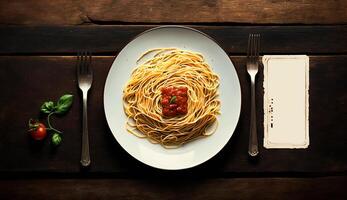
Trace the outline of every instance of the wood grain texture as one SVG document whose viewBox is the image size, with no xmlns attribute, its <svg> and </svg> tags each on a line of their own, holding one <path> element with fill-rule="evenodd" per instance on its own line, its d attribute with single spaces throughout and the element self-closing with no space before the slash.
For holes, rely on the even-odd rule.
<svg viewBox="0 0 347 200">
<path fill-rule="evenodd" d="M 144 26 L 139 26 L 48 26 L 34 27 L 12 26 L 0 26 L 0 54 L 37 53 L 35 54 L 59 53 L 63 54 L 68 53 L 75 53 L 79 50 L 88 50 L 95 53 L 102 54 L 106 53 L 110 55 L 114 55 L 118 52 L 137 35 L 144 31 L 157 26 Z M 247 42 L 249 33 L 260 33 L 262 37 L 262 43 L 261 54 L 347 54 L 347 26 L 190 26 L 207 34 L 217 41 L 229 54 L 246 54 Z"/>
<path fill-rule="evenodd" d="M 17 1 L 5 0 L 0 0 L 0 24 L 38 25 L 39 24 L 54 25 L 61 24 L 59 25 L 67 24 L 71 24 L 76 25 L 85 22 L 85 16 L 83 13 L 83 9 L 80 0 L 73 1 L 67 0 L 58 0 L 54 1 L 40 0 L 21 0 Z"/>
<path fill-rule="evenodd" d="M 344 192 L 347 181 L 347 177 L 329 177 L 325 178 L 261 178 L 253 179 L 249 178 L 221 179 L 211 179 L 195 178 L 191 180 L 185 178 L 160 180 L 160 179 L 93 179 L 45 179 L 23 180 L 0 180 L 0 199 L 48 199 L 52 200 L 69 199 L 81 199 L 85 200 L 94 199 L 127 199 L 131 200 L 154 199 L 166 200 L 187 199 L 201 200 L 216 199 L 224 200 L 229 199 L 261 199 L 276 200 L 280 199 L 285 200 L 305 200 L 309 199 L 322 200 L 330 199 L 339 200 L 343 200 L 347 198 L 347 194 Z"/>
<path fill-rule="evenodd" d="M 0 106 L 0 155 L 1 159 L 0 172 L 4 174 L 21 172 L 70 173 L 80 173 L 79 163 L 81 136 L 81 98 L 77 88 L 74 65 L 76 57 L 66 56 L 0 56 L 0 63 L 0 104 L 5 106 Z M 233 136 L 227 145 L 219 154 L 209 161 L 195 168 L 183 171 L 184 174 L 220 176 L 222 174 L 239 174 L 296 173 L 338 174 L 347 172 L 347 138 L 345 127 L 347 120 L 347 95 L 345 91 L 345 84 L 347 56 L 310 56 L 310 145 L 308 149 L 302 150 L 265 150 L 261 144 L 259 160 L 249 160 L 247 153 L 248 142 L 249 112 L 250 106 L 248 80 L 245 67 L 245 57 L 232 55 L 231 59 L 234 63 L 240 79 L 242 92 L 242 108 L 239 123 Z M 114 139 L 106 123 L 103 108 L 103 89 L 108 71 L 115 57 L 109 56 L 99 56 L 93 58 L 93 65 L 95 78 L 90 94 L 89 119 L 90 125 L 89 130 L 92 165 L 89 172 L 94 173 L 105 173 L 139 176 L 168 174 L 170 176 L 177 173 L 156 170 L 142 164 L 134 159 L 124 151 Z M 67 92 L 75 94 L 75 100 L 69 113 L 64 118 L 54 118 L 52 123 L 64 131 L 64 143 L 57 149 L 50 149 L 49 140 L 40 143 L 33 142 L 26 134 L 27 120 L 32 117 L 38 117 L 41 104 L 44 100 L 55 99 Z M 262 119 L 262 84 L 257 85 L 258 119 Z M 262 120 L 258 124 L 260 145 L 262 140 Z M 261 83 L 262 76 L 257 82 Z"/>
<path fill-rule="evenodd" d="M 341 0 L 328 1 L 322 0 L 297 0 L 293 1 L 279 0 L 252 0 L 248 1 L 238 0 L 199 0 L 195 1 L 151 0 L 147 1 L 127 0 L 79 0 L 75 1 L 59 0 L 54 1 L 32 0 L 6 1 L 0 1 L 0 24 L 42 25 L 52 24 L 69 25 L 88 23 L 102 24 L 107 23 L 113 24 L 122 23 L 201 23 L 217 22 L 220 23 L 228 22 L 235 23 L 256 23 L 260 24 L 269 23 L 281 23 L 285 24 L 290 23 L 319 24 L 341 24 L 347 22 L 347 0 Z"/>
</svg>

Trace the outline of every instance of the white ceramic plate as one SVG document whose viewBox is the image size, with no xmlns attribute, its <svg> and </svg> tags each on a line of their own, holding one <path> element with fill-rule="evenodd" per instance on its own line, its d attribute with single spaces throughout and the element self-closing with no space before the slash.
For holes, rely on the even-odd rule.
<svg viewBox="0 0 347 200">
<path fill-rule="evenodd" d="M 108 74 L 104 90 L 104 108 L 106 117 L 109 127 L 118 143 L 132 156 L 138 160 L 150 166 L 162 169 L 175 170 L 193 167 L 202 163 L 208 160 L 218 153 L 227 143 L 233 134 L 239 118 L 241 103 L 241 93 L 239 80 L 235 68 L 228 56 L 218 44 L 204 33 L 191 28 L 180 26 L 162 26 L 144 32 L 138 36 L 128 44 L 124 48 L 118 55 L 113 64 Z M 166 149 L 158 144 L 152 144 L 146 139 L 142 139 L 128 133 L 125 128 L 126 116 L 123 110 L 122 97 L 123 88 L 130 77 L 131 72 L 136 65 L 136 60 L 145 52 L 150 49 L 157 48 L 164 48 L 167 47 L 172 47 L 199 52 L 203 55 L 207 62 L 220 77 L 220 84 L 219 91 L 221 103 L 221 115 L 218 116 L 219 125 L 215 133 L 208 137 L 196 140 L 176 149 Z"/>
</svg>

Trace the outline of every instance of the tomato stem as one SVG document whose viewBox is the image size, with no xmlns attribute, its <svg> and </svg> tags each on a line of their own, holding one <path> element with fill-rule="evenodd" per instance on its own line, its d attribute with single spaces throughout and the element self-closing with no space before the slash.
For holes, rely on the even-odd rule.
<svg viewBox="0 0 347 200">
<path fill-rule="evenodd" d="M 47 119 L 47 123 L 49 127 L 49 128 L 46 129 L 51 130 L 52 130 L 57 132 L 61 134 L 62 132 L 52 127 L 52 126 L 50 122 L 50 116 L 54 114 L 56 112 L 52 112 L 48 114 Z"/>
</svg>

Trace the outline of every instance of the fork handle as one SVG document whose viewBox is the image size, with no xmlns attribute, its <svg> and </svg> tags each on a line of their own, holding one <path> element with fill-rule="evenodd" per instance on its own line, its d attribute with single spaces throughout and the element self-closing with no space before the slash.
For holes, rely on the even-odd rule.
<svg viewBox="0 0 347 200">
<path fill-rule="evenodd" d="M 257 156 L 258 152 L 259 152 L 258 149 L 257 130 L 256 125 L 256 113 L 255 94 L 255 74 L 254 76 L 250 76 L 251 78 L 251 109 L 250 132 L 249 143 L 249 147 L 248 152 L 250 156 Z"/>
<path fill-rule="evenodd" d="M 91 162 L 90 160 L 89 145 L 88 126 L 87 107 L 87 97 L 88 91 L 84 91 L 86 92 L 83 92 L 83 122 L 82 127 L 83 125 L 82 134 L 82 145 L 81 160 L 81 164 L 83 167 L 87 167 L 89 166 Z"/>
</svg>

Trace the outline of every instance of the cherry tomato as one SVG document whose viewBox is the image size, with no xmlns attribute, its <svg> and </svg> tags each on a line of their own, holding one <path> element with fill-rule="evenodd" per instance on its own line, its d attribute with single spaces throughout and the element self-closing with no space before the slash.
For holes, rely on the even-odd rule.
<svg viewBox="0 0 347 200">
<path fill-rule="evenodd" d="M 176 109 L 177 105 L 178 104 L 170 104 L 169 107 L 171 110 L 174 109 Z"/>
<path fill-rule="evenodd" d="M 31 126 L 29 131 L 32 138 L 36 140 L 41 140 L 45 138 L 47 134 L 47 131 L 45 125 L 41 123 L 37 122 L 36 122 L 31 125 L 33 126 Z"/>
<path fill-rule="evenodd" d="M 184 97 L 178 96 L 177 97 L 176 102 L 178 103 L 176 104 L 180 104 L 179 105 L 183 103 L 184 103 L 183 98 Z"/>
<path fill-rule="evenodd" d="M 182 110 L 180 114 L 186 114 L 187 112 L 187 107 L 182 107 Z"/>
<path fill-rule="evenodd" d="M 162 105 L 165 106 L 169 105 L 169 99 L 164 97 L 162 101 Z"/>
<path fill-rule="evenodd" d="M 166 90 L 166 94 L 170 95 L 172 92 L 173 88 L 171 87 L 167 87 Z"/>
<path fill-rule="evenodd" d="M 167 116 L 175 116 L 176 114 L 177 113 L 173 110 L 169 110 L 169 115 Z"/>
<path fill-rule="evenodd" d="M 164 94 L 166 93 L 166 88 L 164 87 L 161 88 L 161 93 Z"/>
<path fill-rule="evenodd" d="M 180 87 L 179 90 L 185 93 L 187 93 L 188 88 L 186 87 Z"/>
<path fill-rule="evenodd" d="M 167 108 L 163 108 L 163 113 L 166 117 L 167 116 L 169 115 L 169 111 L 171 111 Z"/>
<path fill-rule="evenodd" d="M 185 105 L 187 102 L 187 97 L 182 97 L 182 100 L 181 100 Z"/>
<path fill-rule="evenodd" d="M 180 87 L 178 88 L 170 86 L 171 87 L 161 88 L 162 96 L 162 98 L 161 102 L 163 110 L 162 111 L 163 115 L 166 116 L 170 117 L 188 113 L 187 112 L 187 94 L 188 88 L 186 87 Z"/>
<path fill-rule="evenodd" d="M 185 92 L 184 92 L 180 90 L 177 91 L 177 96 L 181 96 L 180 97 L 184 95 Z"/>
<path fill-rule="evenodd" d="M 182 113 L 182 107 L 178 106 L 180 107 L 177 107 L 177 111 L 178 113 Z"/>
<path fill-rule="evenodd" d="M 168 88 L 164 87 L 165 88 L 161 88 L 162 95 L 167 95 L 168 93 Z"/>
</svg>

